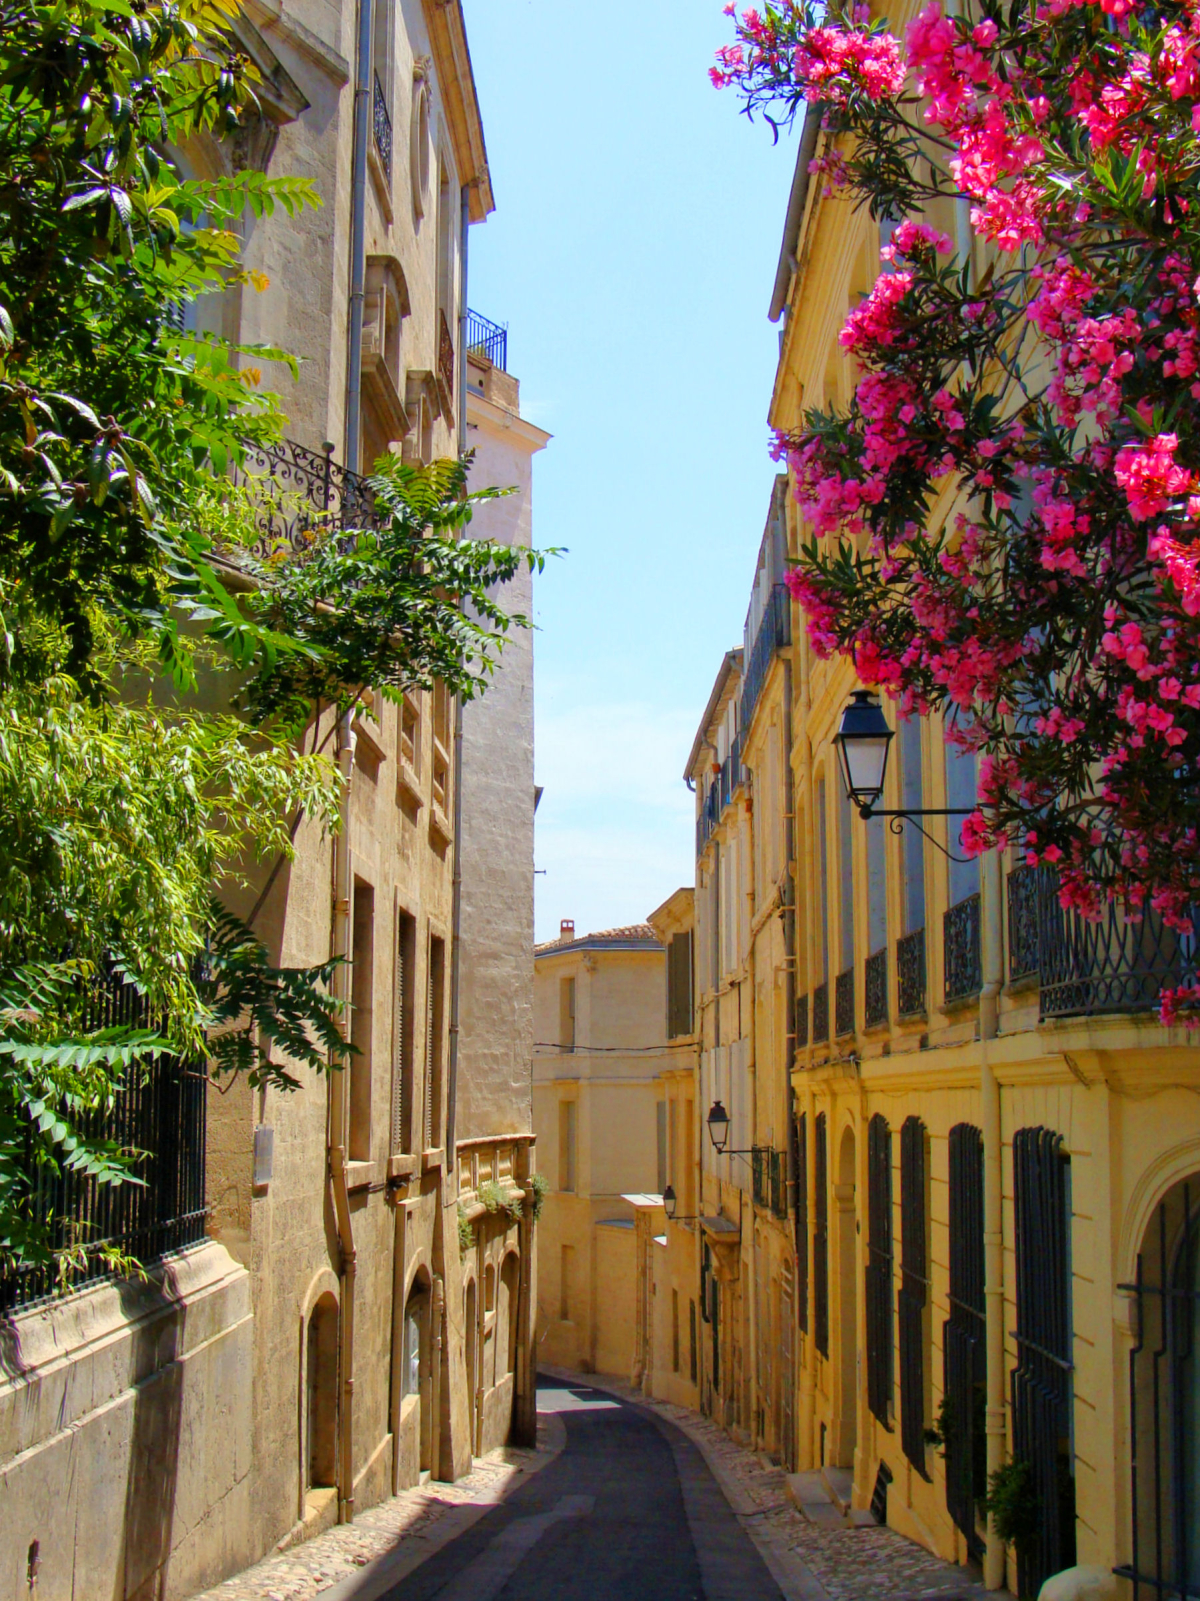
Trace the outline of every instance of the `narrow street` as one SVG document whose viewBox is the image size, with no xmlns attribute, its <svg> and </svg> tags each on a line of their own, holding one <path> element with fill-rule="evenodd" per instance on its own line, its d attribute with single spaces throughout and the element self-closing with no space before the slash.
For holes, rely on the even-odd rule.
<svg viewBox="0 0 1200 1601">
<path fill-rule="evenodd" d="M 598 1601 L 779 1601 L 779 1590 L 694 1444 L 673 1426 L 602 1391 L 544 1380 L 539 1389 L 539 1411 L 558 1413 L 566 1429 L 566 1444 L 560 1455 L 505 1502 L 380 1597 L 382 1601 Z"/>
</svg>

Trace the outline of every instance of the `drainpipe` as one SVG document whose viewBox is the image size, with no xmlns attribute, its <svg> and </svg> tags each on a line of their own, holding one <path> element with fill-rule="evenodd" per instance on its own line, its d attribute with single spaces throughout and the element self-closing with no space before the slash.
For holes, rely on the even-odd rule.
<svg viewBox="0 0 1200 1601">
<path fill-rule="evenodd" d="M 441 1479 L 441 1390 L 443 1333 L 445 1318 L 445 1299 L 444 1280 L 441 1275 L 435 1275 L 433 1280 L 430 1313 L 431 1322 L 430 1385 L 430 1477 L 435 1480 Z"/>
<path fill-rule="evenodd" d="M 356 1257 L 349 1204 L 346 1159 L 348 1073 L 344 1070 L 329 1074 L 329 1170 L 340 1250 L 342 1287 L 339 1327 L 339 1371 L 341 1376 L 339 1502 L 339 1522 L 352 1522 L 354 1513 L 353 1458 L 354 1321 Z M 348 710 L 340 719 L 338 731 L 338 762 L 342 777 L 341 825 L 334 842 L 334 887 L 332 956 L 342 958 L 335 977 L 336 994 L 341 1002 L 340 1027 L 344 1039 L 349 1039 L 351 1028 L 349 1003 L 349 931 L 351 900 L 351 874 L 349 830 L 355 739 Z"/>
<path fill-rule="evenodd" d="M 748 1316 L 750 1350 L 747 1368 L 751 1375 L 751 1409 L 750 1428 L 752 1449 L 758 1449 L 761 1386 L 759 1373 L 757 1282 L 757 1222 L 752 1193 L 750 1209 L 749 1301 Z M 758 1145 L 758 1113 L 756 1001 L 756 936 L 751 932 L 747 954 L 749 996 L 748 1070 L 751 1092 L 751 1160 L 753 1164 L 753 1149 Z M 749 885 L 746 895 L 749 905 L 749 923 L 752 932 L 755 917 L 754 868 L 755 856 L 754 829 L 756 790 L 754 771 L 746 768 L 744 780 L 748 792 L 747 819 Z"/>
<path fill-rule="evenodd" d="M 351 243 L 348 346 L 345 417 L 345 464 L 354 473 L 360 470 L 362 337 L 364 316 L 366 191 L 371 90 L 373 14 L 372 0 L 359 0 L 359 17 L 354 112 L 351 206 Z"/>
<path fill-rule="evenodd" d="M 453 846 L 448 1073 L 445 1157 L 447 1171 L 454 1171 L 456 1156 L 456 1105 L 460 1020 L 462 869 L 463 702 L 461 695 L 456 696 L 453 742 Z M 467 370 L 466 347 L 468 263 L 469 186 L 463 184 L 460 193 L 460 287 L 458 329 L 459 344 L 458 359 L 459 387 L 457 421 L 458 448 L 460 456 L 465 453 L 467 442 Z"/>
<path fill-rule="evenodd" d="M 991 850 L 984 855 L 981 866 L 981 916 L 983 983 L 980 999 L 980 1040 L 981 1114 L 984 1162 L 986 1386 L 986 1462 L 988 1478 L 1004 1464 L 1006 1444 L 1004 1352 L 1004 1282 L 1002 1204 L 1002 1140 L 1000 1088 L 989 1058 L 989 1043 L 998 1033 L 998 1000 L 1003 981 L 1001 898 L 1002 877 L 999 851 Z M 1003 1587 L 1005 1575 L 1005 1547 L 996 1530 L 994 1519 L 989 1519 L 984 1565 L 985 1588 L 993 1591 Z"/>
</svg>

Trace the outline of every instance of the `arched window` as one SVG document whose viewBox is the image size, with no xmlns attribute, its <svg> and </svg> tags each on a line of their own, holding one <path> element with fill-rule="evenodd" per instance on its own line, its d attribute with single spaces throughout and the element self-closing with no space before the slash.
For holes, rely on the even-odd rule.
<svg viewBox="0 0 1200 1601">
<path fill-rule="evenodd" d="M 306 1477 L 309 1488 L 330 1487 L 336 1484 L 337 1347 L 338 1305 L 332 1292 L 325 1292 L 316 1302 L 309 1317 L 306 1344 L 306 1420 L 307 1426 Z"/>
<path fill-rule="evenodd" d="M 515 1373 L 517 1362 L 519 1326 L 519 1280 L 520 1272 L 519 1259 L 516 1253 L 510 1252 L 504 1259 L 501 1272 L 501 1297 L 500 1304 L 503 1321 L 506 1352 L 506 1371 Z"/>
<path fill-rule="evenodd" d="M 410 130 L 410 168 L 412 207 L 415 221 L 419 222 L 425 214 L 430 178 L 430 90 L 427 80 L 423 76 L 414 78 Z"/>
</svg>

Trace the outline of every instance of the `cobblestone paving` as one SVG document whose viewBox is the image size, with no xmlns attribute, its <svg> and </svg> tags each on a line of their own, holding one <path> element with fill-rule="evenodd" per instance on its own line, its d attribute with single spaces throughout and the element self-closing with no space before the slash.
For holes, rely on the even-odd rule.
<svg viewBox="0 0 1200 1601">
<path fill-rule="evenodd" d="M 616 1380 L 579 1375 L 579 1382 L 604 1388 L 659 1414 L 699 1444 L 725 1485 L 739 1490 L 754 1509 L 743 1516 L 772 1547 L 790 1552 L 810 1570 L 831 1601 L 960 1601 L 1004 1601 L 1008 1592 L 988 1592 L 962 1567 L 941 1561 L 914 1542 L 887 1527 L 828 1529 L 810 1523 L 788 1498 L 784 1471 L 733 1441 L 717 1424 L 685 1408 L 642 1396 Z"/>
<path fill-rule="evenodd" d="M 524 1474 L 545 1459 L 543 1429 L 539 1425 L 539 1451 L 505 1448 L 477 1461 L 470 1473 L 451 1485 L 431 1482 L 404 1492 L 357 1515 L 353 1523 L 337 1527 L 273 1556 L 197 1597 L 192 1601 L 307 1601 L 405 1541 L 424 1542 L 437 1532 L 438 1524 L 456 1507 L 500 1498 Z"/>
</svg>

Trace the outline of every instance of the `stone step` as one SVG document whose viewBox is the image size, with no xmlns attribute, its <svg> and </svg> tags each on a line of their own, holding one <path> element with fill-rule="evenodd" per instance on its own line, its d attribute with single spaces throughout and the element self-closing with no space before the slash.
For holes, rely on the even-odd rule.
<svg viewBox="0 0 1200 1601">
<path fill-rule="evenodd" d="M 852 1470 L 826 1465 L 819 1471 L 830 1499 L 842 1515 L 850 1512 L 853 1487 Z"/>
<path fill-rule="evenodd" d="M 844 1509 L 833 1499 L 823 1474 L 817 1471 L 787 1475 L 786 1482 L 789 1498 L 807 1520 L 818 1527 L 835 1528 L 874 1526 L 874 1521 L 869 1512 Z"/>
</svg>

